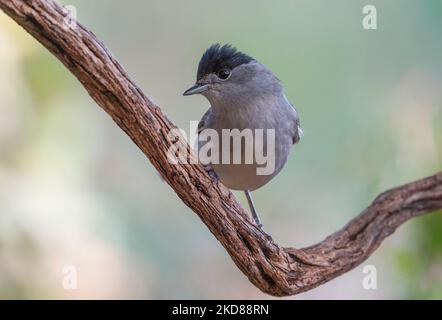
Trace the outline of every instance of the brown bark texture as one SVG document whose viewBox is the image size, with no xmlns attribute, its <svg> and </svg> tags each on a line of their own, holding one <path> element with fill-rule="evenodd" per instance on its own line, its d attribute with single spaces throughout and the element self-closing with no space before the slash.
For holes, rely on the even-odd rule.
<svg viewBox="0 0 442 320">
<path fill-rule="evenodd" d="M 0 8 L 59 59 L 81 83 L 95 101 L 133 141 L 148 158 L 164 179 L 187 206 L 195 212 L 227 251 L 237 266 L 257 288 L 268 294 L 276 296 L 289 296 L 312 289 L 354 268 L 368 258 L 388 235 L 392 234 L 396 228 L 411 218 L 442 208 L 442 172 L 387 191 L 378 196 L 366 209 L 341 229 L 316 245 L 301 249 L 282 247 L 273 241 L 271 237 L 252 223 L 248 215 L 228 189 L 220 183 L 212 180 L 203 167 L 197 164 L 175 165 L 170 163 L 167 156 L 170 145 L 178 142 L 190 152 L 190 148 L 182 136 L 178 139 L 169 137 L 168 132 L 175 127 L 166 117 L 155 103 L 133 82 L 120 64 L 95 36 L 77 21 L 66 26 L 67 9 L 51 0 L 0 0 Z"/>
</svg>

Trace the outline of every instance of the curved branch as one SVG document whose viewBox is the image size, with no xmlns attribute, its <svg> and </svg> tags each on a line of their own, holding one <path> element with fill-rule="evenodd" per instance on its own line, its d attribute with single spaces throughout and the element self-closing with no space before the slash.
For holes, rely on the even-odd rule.
<svg viewBox="0 0 442 320">
<path fill-rule="evenodd" d="M 74 28 L 62 27 L 67 11 L 51 0 L 0 0 L 0 8 L 47 48 L 75 75 L 98 105 L 102 107 L 144 153 L 185 204 L 196 213 L 225 248 L 235 263 L 254 285 L 266 293 L 277 296 L 293 295 L 308 290 L 328 281 L 348 271 L 367 259 L 383 240 L 404 222 L 416 216 L 442 208 L 442 172 L 432 176 L 385 192 L 374 200 L 372 204 L 343 228 L 316 245 L 304 249 L 284 248 L 275 243 L 270 236 L 250 222 L 248 216 L 230 191 L 220 183 L 215 183 L 200 165 L 172 165 L 167 159 L 168 148 L 175 143 L 167 134 L 175 126 L 167 119 L 158 106 L 141 91 L 111 54 L 92 33 L 79 24 Z M 178 141 L 190 150 L 184 139 Z"/>
</svg>

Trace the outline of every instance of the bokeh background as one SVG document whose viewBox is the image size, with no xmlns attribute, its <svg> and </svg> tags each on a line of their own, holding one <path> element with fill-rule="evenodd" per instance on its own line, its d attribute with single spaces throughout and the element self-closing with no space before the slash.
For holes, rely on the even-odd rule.
<svg viewBox="0 0 442 320">
<path fill-rule="evenodd" d="M 300 247 L 313 244 L 341 227 L 367 205 L 381 191 L 440 171 L 442 167 L 442 0 L 363 1 L 263 1 L 104 1 L 71 0 L 62 2 L 76 7 L 78 19 L 104 42 L 143 90 L 154 99 L 173 122 L 189 131 L 189 120 L 198 120 L 209 106 L 203 97 L 181 97 L 182 92 L 194 82 L 198 60 L 205 48 L 216 42 L 231 43 L 268 66 L 284 83 L 287 96 L 297 106 L 305 133 L 303 140 L 296 147 L 283 173 L 254 194 L 267 232 L 281 245 Z M 92 100 L 78 82 L 55 58 L 4 14 L 0 15 L 0 298 L 216 298 L 270 298 L 253 287 L 206 228 L 157 175 L 152 166 L 131 141 Z M 442 298 L 442 215 L 438 212 L 414 220 L 401 227 L 360 267 L 318 288 L 290 299 L 331 298 L 371 299 L 392 298 Z M 362 29 L 362 7 L 374 3 L 378 14 L 378 30 Z M 78 287 L 74 290 L 63 289 L 63 267 L 73 265 L 77 269 Z M 362 285 L 365 265 L 374 265 L 377 270 L 377 290 L 365 290 Z"/>
</svg>

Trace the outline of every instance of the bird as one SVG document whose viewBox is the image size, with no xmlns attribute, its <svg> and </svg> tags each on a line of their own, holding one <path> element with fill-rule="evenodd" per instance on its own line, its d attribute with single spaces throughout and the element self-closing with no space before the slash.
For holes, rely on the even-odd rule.
<svg viewBox="0 0 442 320">
<path fill-rule="evenodd" d="M 199 94 L 203 96 L 208 100 L 210 107 L 202 117 L 198 124 L 197 131 L 198 136 L 196 148 L 200 150 L 207 144 L 215 141 L 201 139 L 204 132 L 209 129 L 219 135 L 218 139 L 221 146 L 230 141 L 231 137 L 222 135 L 225 130 L 236 130 L 240 132 L 248 129 L 253 131 L 260 130 L 267 132 L 273 132 L 273 149 L 268 140 L 271 134 L 260 136 L 260 140 L 248 147 L 242 142 L 237 151 L 231 146 L 225 150 L 220 147 L 214 147 L 213 153 L 219 155 L 227 151 L 230 160 L 234 152 L 239 152 L 241 157 L 239 162 L 226 161 L 214 161 L 205 165 L 206 169 L 230 189 L 244 191 L 254 222 L 259 227 L 263 227 L 252 197 L 251 192 L 265 185 L 279 173 L 286 163 L 293 146 L 300 141 L 302 133 L 298 112 L 287 98 L 280 80 L 265 66 L 250 56 L 238 50 L 230 44 L 221 45 L 217 43 L 205 50 L 198 64 L 195 84 L 183 93 L 184 96 Z M 257 142 L 269 156 L 273 156 L 274 164 L 273 170 L 267 174 L 258 174 L 257 169 L 263 165 L 254 157 L 246 163 L 244 154 L 255 147 Z M 259 135 L 254 135 L 255 141 Z"/>
</svg>

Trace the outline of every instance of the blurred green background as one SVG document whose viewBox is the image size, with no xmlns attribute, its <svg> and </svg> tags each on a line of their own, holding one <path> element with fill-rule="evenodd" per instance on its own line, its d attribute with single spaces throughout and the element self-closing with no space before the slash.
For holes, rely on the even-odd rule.
<svg viewBox="0 0 442 320">
<path fill-rule="evenodd" d="M 209 105 L 203 97 L 185 98 L 180 95 L 195 79 L 197 64 L 202 53 L 212 42 L 231 43 L 269 67 L 283 82 L 288 97 L 297 107 L 305 133 L 303 140 L 295 148 L 283 173 L 254 194 L 266 229 L 280 245 L 300 247 L 313 244 L 339 228 L 369 204 L 382 190 L 441 171 L 442 165 L 442 0 L 352 1 L 201 1 L 73 1 L 62 1 L 76 7 L 78 19 L 104 42 L 143 90 L 156 101 L 171 120 L 187 131 L 191 120 L 198 120 Z M 92 100 L 78 82 L 55 58 L 4 14 L 0 13 L 0 238 L 0 298 L 269 298 L 250 284 L 208 230 L 157 175 L 149 162 L 131 141 Z M 442 215 L 438 212 L 409 222 L 392 235 L 363 265 L 316 289 L 291 298 L 355 298 L 359 299 L 442 298 Z M 378 30 L 364 30 L 362 9 L 365 4 L 375 4 L 378 15 Z M 377 270 L 378 290 L 365 290 L 362 286 L 364 265 L 374 265 Z M 78 278 L 77 290 L 65 290 L 63 268 L 67 265 L 75 266 Z"/>
</svg>

